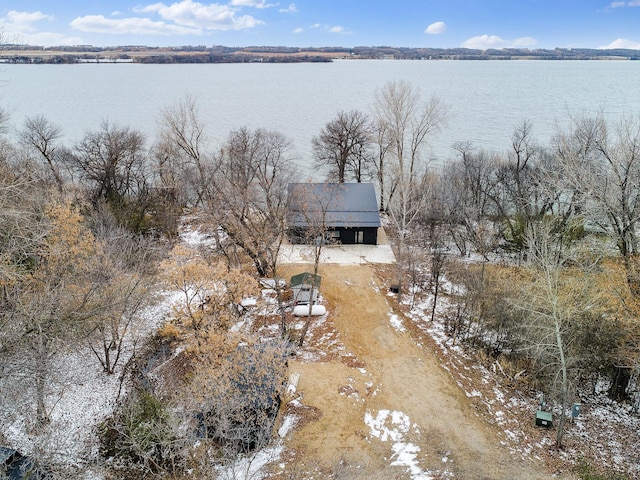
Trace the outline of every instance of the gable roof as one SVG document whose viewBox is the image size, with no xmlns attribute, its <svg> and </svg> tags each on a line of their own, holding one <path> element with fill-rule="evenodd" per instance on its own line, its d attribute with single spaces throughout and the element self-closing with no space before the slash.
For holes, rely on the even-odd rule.
<svg viewBox="0 0 640 480">
<path fill-rule="evenodd" d="M 291 183 L 288 190 L 288 203 L 289 211 L 288 222 L 290 227 L 313 227 L 315 223 L 324 225 L 328 228 L 335 227 L 355 228 L 370 227 L 376 228 L 381 226 L 375 190 L 373 184 L 369 183 Z"/>
</svg>

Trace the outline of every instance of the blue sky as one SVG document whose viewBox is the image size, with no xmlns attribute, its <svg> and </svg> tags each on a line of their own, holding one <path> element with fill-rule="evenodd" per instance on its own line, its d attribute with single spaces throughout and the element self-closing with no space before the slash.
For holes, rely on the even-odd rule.
<svg viewBox="0 0 640 480">
<path fill-rule="evenodd" d="M 558 47 L 614 48 L 640 48 L 640 0 L 308 0 L 232 0 L 212 2 L 205 0 L 146 1 L 44 0 L 0 0 L 0 26 L 4 43 L 23 43 L 43 46 L 88 44 L 96 46 L 135 45 L 161 46 L 204 45 L 248 46 L 253 45 L 313 46 L 379 46 L 500 48 L 513 47 L 550 49 Z"/>
</svg>

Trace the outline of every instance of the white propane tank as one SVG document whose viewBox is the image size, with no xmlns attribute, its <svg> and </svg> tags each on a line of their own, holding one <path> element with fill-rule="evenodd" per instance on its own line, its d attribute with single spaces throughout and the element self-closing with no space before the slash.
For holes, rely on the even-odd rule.
<svg viewBox="0 0 640 480">
<path fill-rule="evenodd" d="M 309 315 L 309 305 L 298 305 L 294 307 L 293 314 L 298 317 L 307 316 Z M 311 309 L 311 316 L 320 316 L 326 314 L 326 307 L 323 305 L 313 305 Z"/>
</svg>

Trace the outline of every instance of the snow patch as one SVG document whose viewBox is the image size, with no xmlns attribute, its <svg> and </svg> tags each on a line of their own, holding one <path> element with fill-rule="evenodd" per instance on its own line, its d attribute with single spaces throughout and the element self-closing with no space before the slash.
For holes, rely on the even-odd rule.
<svg viewBox="0 0 640 480">
<path fill-rule="evenodd" d="M 180 231 L 179 236 L 182 242 L 191 247 L 194 248 L 201 246 L 208 246 L 215 245 L 215 240 L 210 234 L 202 232 L 200 230 L 187 227 Z"/>
<path fill-rule="evenodd" d="M 280 428 L 279 427 L 278 433 L 279 437 L 284 438 L 296 425 L 299 418 L 295 415 L 290 415 L 285 417 Z"/>
<path fill-rule="evenodd" d="M 253 455 L 239 458 L 231 465 L 226 467 L 217 469 L 218 476 L 216 478 L 223 480 L 263 480 L 267 474 L 261 470 L 267 465 L 278 460 L 285 448 L 281 445 L 264 449 L 259 451 Z"/>
<path fill-rule="evenodd" d="M 410 475 L 413 480 L 431 480 L 433 478 L 422 470 L 418 465 L 417 460 L 418 453 L 420 452 L 420 448 L 412 443 L 407 443 L 397 442 L 392 447 L 396 459 L 390 464 L 393 466 L 397 466 L 406 467 Z"/>
<path fill-rule="evenodd" d="M 394 264 L 396 260 L 390 245 L 327 245 L 322 248 L 320 262 L 323 264 L 367 264 L 371 263 L 382 264 Z M 295 263 L 311 263 L 314 256 L 314 248 L 306 245 L 285 245 L 280 249 L 279 256 L 280 263 L 288 264 Z"/>
<path fill-rule="evenodd" d="M 393 443 L 392 447 L 393 454 L 391 466 L 396 466 L 405 467 L 412 480 L 433 480 L 433 477 L 419 466 L 418 455 L 420 452 L 420 447 L 410 442 L 406 441 L 406 436 L 411 433 L 412 427 L 409 416 L 400 411 L 380 410 L 375 416 L 369 412 L 365 412 L 364 422 L 369 428 L 370 434 L 384 442 L 391 440 Z M 415 424 L 412 431 L 419 433 Z"/>
<path fill-rule="evenodd" d="M 400 332 L 405 332 L 406 330 L 402 323 L 402 322 L 398 316 L 398 315 L 394 314 L 390 314 L 390 322 L 391 324 L 394 328 L 395 329 Z"/>
<path fill-rule="evenodd" d="M 67 465 L 72 465 L 81 467 L 98 457 L 98 439 L 94 427 L 112 414 L 120 390 L 120 396 L 124 395 L 127 389 L 127 382 L 121 383 L 122 367 L 135 351 L 135 344 L 138 339 L 146 337 L 163 323 L 180 297 L 180 292 L 160 292 L 155 299 L 155 303 L 142 310 L 127 333 L 124 342 L 120 360 L 113 375 L 107 375 L 89 348 L 82 348 L 77 351 L 61 354 L 52 364 L 54 393 L 47 395 L 46 401 L 50 411 L 50 424 L 37 435 L 31 432 L 31 426 L 24 421 L 25 417 L 7 409 L 0 406 L 0 421 L 3 425 L 3 433 L 10 445 L 25 454 L 33 454 L 39 448 L 55 445 L 54 461 Z M 21 408 L 35 412 L 35 406 L 27 401 Z"/>
</svg>

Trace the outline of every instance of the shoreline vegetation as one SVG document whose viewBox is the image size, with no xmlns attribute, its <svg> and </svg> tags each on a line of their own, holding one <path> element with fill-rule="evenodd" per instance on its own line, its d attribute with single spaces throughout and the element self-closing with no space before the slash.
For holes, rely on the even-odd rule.
<svg viewBox="0 0 640 480">
<path fill-rule="evenodd" d="M 264 46 L 236 47 L 216 46 L 149 47 L 143 46 L 94 47 L 86 45 L 78 46 L 36 47 L 38 46 L 5 44 L 0 46 L 0 63 L 9 64 L 67 64 L 90 63 L 143 63 L 152 64 L 195 63 L 289 63 L 330 62 L 337 59 L 425 60 L 640 60 L 640 50 L 620 49 L 558 48 L 552 49 L 492 49 L 484 50 L 461 48 L 414 48 L 392 47 L 329 47 L 311 48 Z"/>
</svg>

